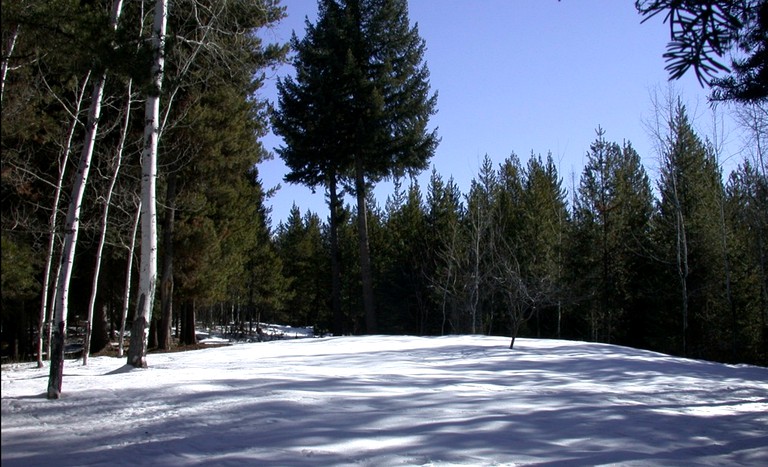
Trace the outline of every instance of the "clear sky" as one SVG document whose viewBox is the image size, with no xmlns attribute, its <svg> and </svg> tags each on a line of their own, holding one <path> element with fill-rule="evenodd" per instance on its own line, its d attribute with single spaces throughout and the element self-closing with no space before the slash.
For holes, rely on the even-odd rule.
<svg viewBox="0 0 768 467">
<path fill-rule="evenodd" d="M 409 18 L 426 42 L 426 57 L 432 89 L 438 92 L 438 113 L 431 120 L 431 127 L 437 127 L 441 142 L 430 162 L 445 179 L 453 177 L 465 194 L 486 153 L 498 165 L 514 151 L 525 164 L 532 152 L 545 157 L 551 151 L 566 188 L 570 191 L 573 177 L 578 181 L 597 126 L 604 128 L 607 141 L 630 141 L 639 153 L 653 181 L 657 177 L 658 158 L 644 123 L 654 116 L 650 95 L 656 90 L 665 94 L 668 84 L 663 55 L 669 36 L 669 28 L 658 16 L 643 24 L 631 0 L 409 0 Z M 329 212 L 321 189 L 315 195 L 307 188 L 282 182 L 287 170 L 278 156 L 258 166 L 266 189 L 283 186 L 266 204 L 271 205 L 273 226 L 285 219 L 294 202 L 304 214 L 308 208 L 326 220 Z M 266 33 L 266 40 L 287 41 L 293 31 L 303 38 L 305 17 L 314 23 L 317 12 L 317 0 L 282 0 L 288 15 L 275 29 Z M 709 91 L 698 84 L 692 72 L 672 84 L 682 96 L 702 137 L 712 130 L 706 97 Z M 271 76 L 262 93 L 276 102 L 275 78 L 292 73 L 292 66 L 284 66 Z M 377 198 L 382 207 L 393 186 L 387 182 L 376 187 Z M 283 142 L 271 134 L 262 141 L 271 152 Z M 431 170 L 427 171 L 418 178 L 425 192 Z M 733 162 L 740 158 L 726 154 Z"/>
</svg>

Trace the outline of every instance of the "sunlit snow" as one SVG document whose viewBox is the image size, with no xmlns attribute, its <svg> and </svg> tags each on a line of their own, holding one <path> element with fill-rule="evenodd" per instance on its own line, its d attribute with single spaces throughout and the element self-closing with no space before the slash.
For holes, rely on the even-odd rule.
<svg viewBox="0 0 768 467">
<path fill-rule="evenodd" d="M 123 358 L 91 357 L 86 367 L 76 360 L 66 360 L 62 399 L 50 402 L 45 397 L 49 371 L 28 363 L 2 366 L 2 466 L 128 465 L 358 465 L 369 466 L 412 465 L 768 465 L 768 368 L 735 366 L 675 358 L 655 353 L 608 345 L 556 340 L 517 339 L 514 351 L 508 349 L 508 339 L 477 336 L 434 337 L 430 338 L 369 336 L 279 340 L 176 353 L 149 354 L 147 370 L 128 369 Z"/>
</svg>

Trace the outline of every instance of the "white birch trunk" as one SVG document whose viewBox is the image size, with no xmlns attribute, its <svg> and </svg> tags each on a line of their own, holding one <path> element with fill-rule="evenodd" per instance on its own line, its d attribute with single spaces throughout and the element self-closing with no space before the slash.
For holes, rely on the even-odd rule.
<svg viewBox="0 0 768 467">
<path fill-rule="evenodd" d="M 167 0 L 156 0 L 155 5 L 152 39 L 154 52 L 154 62 L 152 67 L 153 83 L 151 95 L 147 96 L 145 111 L 144 147 L 142 155 L 142 208 L 141 223 L 142 227 L 141 262 L 137 307 L 132 326 L 130 345 L 128 352 L 127 363 L 132 366 L 142 368 L 147 366 L 146 359 L 149 326 L 154 299 L 157 275 L 156 174 L 158 141 L 159 137 L 159 109 L 164 67 L 164 52 L 167 18 Z"/>
<path fill-rule="evenodd" d="M 119 334 L 119 342 L 118 355 L 121 359 L 124 355 L 124 342 L 125 330 L 129 307 L 133 259 L 136 239 L 139 223 L 141 216 L 141 211 L 142 205 L 140 199 L 137 206 L 137 207 L 129 249 L 126 270 L 125 289 L 120 331 Z"/>
<path fill-rule="evenodd" d="M 50 233 L 47 252 L 42 281 L 41 304 L 38 325 L 37 348 L 37 360 L 38 368 L 43 368 L 43 344 L 46 320 L 50 321 L 48 314 L 48 304 L 54 300 L 48 296 L 51 282 L 51 269 L 53 262 L 55 246 L 57 237 L 56 228 L 59 209 L 59 205 L 67 164 L 71 150 L 74 133 L 78 124 L 81 107 L 90 76 L 90 71 L 84 79 L 82 87 L 76 98 L 75 107 L 72 117 L 72 121 L 59 162 L 59 174 L 53 199 L 51 215 L 49 219 L 49 227 Z M 50 358 L 50 334 L 49 332 L 47 353 Z"/>
<path fill-rule="evenodd" d="M 83 352 L 83 365 L 87 365 L 91 342 L 93 317 L 100 273 L 103 249 L 105 243 L 109 212 L 112 197 L 121 166 L 123 153 L 129 127 L 131 106 L 132 83 L 129 79 L 127 86 L 127 101 L 125 113 L 125 118 L 122 126 L 115 159 L 115 168 L 105 197 L 103 210 L 102 214 L 100 234 L 96 255 L 93 279 L 87 312 L 86 325 Z"/>
<path fill-rule="evenodd" d="M 47 395 L 48 399 L 58 399 L 61 393 L 63 374 L 64 347 L 66 342 L 66 327 L 69 293 L 69 288 L 79 230 L 80 211 L 89 172 L 97 133 L 106 78 L 106 71 L 94 85 L 86 133 L 79 164 L 73 188 L 66 222 L 64 243 L 61 260 L 61 272 L 57 282 L 55 306 L 55 320 L 56 326 L 52 338 L 51 365 Z M 114 0 L 110 27 L 115 30 L 122 6 L 122 0 Z"/>
</svg>

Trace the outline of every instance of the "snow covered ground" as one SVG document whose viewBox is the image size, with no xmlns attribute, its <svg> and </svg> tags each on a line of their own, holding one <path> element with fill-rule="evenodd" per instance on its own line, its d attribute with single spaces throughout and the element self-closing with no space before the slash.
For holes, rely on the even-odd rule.
<svg viewBox="0 0 768 467">
<path fill-rule="evenodd" d="M 2 366 L 2 466 L 137 465 L 371 465 L 661 465 L 768 465 L 768 368 L 733 366 L 675 358 L 655 353 L 607 345 L 567 341 L 519 339 L 511 352 L 506 338 L 466 336 L 424 338 L 370 336 L 288 340 L 242 344 L 181 353 L 149 354 L 147 370 L 128 369 L 121 358 L 95 357 L 84 367 L 74 360 L 66 361 L 62 400 L 50 401 L 45 398 L 49 369 L 37 369 L 33 363 Z"/>
</svg>

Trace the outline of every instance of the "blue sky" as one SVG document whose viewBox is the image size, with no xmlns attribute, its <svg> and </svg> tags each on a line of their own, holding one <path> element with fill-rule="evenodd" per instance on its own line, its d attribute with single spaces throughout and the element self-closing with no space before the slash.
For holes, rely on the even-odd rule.
<svg viewBox="0 0 768 467">
<path fill-rule="evenodd" d="M 430 85 L 438 94 L 438 113 L 430 120 L 442 140 L 430 162 L 445 179 L 453 177 L 465 194 L 486 153 L 498 165 L 514 151 L 525 164 L 532 152 L 545 156 L 551 151 L 565 186 L 570 192 L 573 174 L 577 183 L 590 145 L 595 139 L 595 128 L 603 127 L 608 141 L 630 141 L 640 154 L 652 179 L 656 179 L 658 157 L 644 123 L 654 116 L 650 94 L 667 92 L 668 84 L 663 55 L 670 32 L 659 16 L 643 24 L 631 0 L 409 0 L 409 16 L 412 24 L 416 23 L 427 47 L 425 58 L 431 73 Z M 286 217 L 294 202 L 304 213 L 309 209 L 326 219 L 328 211 L 322 191 L 313 194 L 306 187 L 286 184 L 282 180 L 287 170 L 278 156 L 258 166 L 265 188 L 282 187 L 266 204 L 271 205 L 273 227 Z M 711 132 L 712 124 L 706 97 L 708 93 L 690 73 L 672 85 L 681 94 L 702 136 Z M 266 40 L 287 41 L 293 31 L 303 38 L 305 16 L 314 22 L 317 10 L 316 0 L 282 0 L 289 16 L 264 36 Z M 287 65 L 270 76 L 262 94 L 276 102 L 275 79 L 293 72 Z M 392 183 L 381 183 L 374 191 L 381 206 L 392 191 Z M 271 133 L 262 141 L 271 152 L 283 142 Z M 418 177 L 422 188 L 426 188 L 430 170 Z"/>
</svg>

